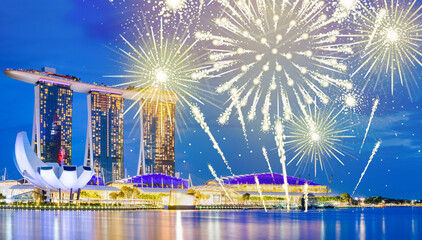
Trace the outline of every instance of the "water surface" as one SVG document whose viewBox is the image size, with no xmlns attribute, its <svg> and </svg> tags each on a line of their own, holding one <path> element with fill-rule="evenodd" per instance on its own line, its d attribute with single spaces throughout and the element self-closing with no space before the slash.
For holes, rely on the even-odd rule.
<svg viewBox="0 0 422 240">
<path fill-rule="evenodd" d="M 422 208 L 413 207 L 399 207 L 382 209 L 372 208 L 363 209 L 321 210 L 312 210 L 307 213 L 300 211 L 293 211 L 289 212 L 272 210 L 267 213 L 263 211 L 203 211 L 89 211 L 44 211 L 22 210 L 0 210 L 0 239 L 92 239 L 226 239 L 401 239 L 422 239 Z"/>
</svg>

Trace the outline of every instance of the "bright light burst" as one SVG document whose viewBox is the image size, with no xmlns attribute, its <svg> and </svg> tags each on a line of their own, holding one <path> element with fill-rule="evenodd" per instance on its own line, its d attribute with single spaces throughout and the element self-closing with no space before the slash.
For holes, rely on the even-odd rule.
<svg viewBox="0 0 422 240">
<path fill-rule="evenodd" d="M 344 108 L 337 113 L 334 108 L 325 108 L 321 109 L 314 105 L 314 107 L 308 106 L 302 108 L 302 116 L 295 116 L 293 121 L 287 123 L 286 127 L 288 132 L 286 145 L 289 152 L 293 153 L 293 157 L 290 159 L 289 164 L 296 160 L 296 166 L 299 166 L 298 170 L 303 167 L 303 170 L 313 165 L 316 176 L 318 166 L 323 171 L 327 168 L 326 164 L 330 165 L 330 159 L 336 159 L 340 164 L 344 165 L 340 158 L 342 156 L 346 156 L 342 149 L 345 148 L 343 140 L 354 137 L 348 133 L 351 126 L 347 120 L 342 119 L 341 114 Z"/>
<path fill-rule="evenodd" d="M 417 66 L 422 66 L 421 58 L 422 24 L 421 6 L 416 1 L 410 2 L 405 0 L 401 1 L 394 0 L 388 1 L 375 1 L 374 6 L 367 6 L 367 4 L 359 3 L 362 9 L 356 14 L 359 16 L 350 21 L 352 28 L 357 30 L 349 35 L 354 39 L 349 44 L 352 48 L 357 49 L 356 53 L 361 57 L 360 61 L 356 68 L 353 72 L 352 76 L 361 73 L 366 80 L 365 88 L 372 80 L 375 89 L 378 86 L 383 86 L 388 79 L 392 96 L 394 92 L 394 86 L 398 80 L 401 85 L 406 87 L 410 97 L 412 90 L 411 83 L 417 84 L 417 77 L 413 72 Z"/>
<path fill-rule="evenodd" d="M 138 26 L 135 26 L 136 31 L 134 31 L 135 41 L 131 43 L 126 37 L 120 36 L 128 47 L 126 49 L 120 48 L 120 54 L 128 61 L 124 63 L 128 68 L 124 71 L 128 74 L 121 75 L 107 76 L 112 77 L 134 79 L 121 84 L 119 86 L 130 86 L 127 88 L 139 89 L 139 100 L 146 97 L 152 101 L 160 101 L 163 99 L 177 100 L 176 109 L 195 102 L 203 104 L 205 91 L 201 86 L 199 80 L 209 77 L 212 65 L 203 60 L 203 56 L 195 54 L 192 48 L 196 42 L 187 35 L 182 35 L 180 38 L 175 36 L 168 38 L 171 34 L 165 34 L 162 27 L 156 32 L 151 28 L 140 29 Z M 125 112 L 129 111 L 137 102 L 135 101 Z"/>
<path fill-rule="evenodd" d="M 164 2 L 166 7 L 170 10 L 176 11 L 179 10 L 184 9 L 182 8 L 186 7 L 186 0 L 165 0 Z"/>
<path fill-rule="evenodd" d="M 113 0 L 109 0 L 115 9 L 115 12 L 121 15 L 118 21 L 113 23 L 115 24 L 119 23 L 123 29 L 130 29 L 134 23 L 141 25 L 145 23 L 158 25 L 160 21 L 173 27 L 176 26 L 183 26 L 187 32 L 192 31 L 199 22 L 205 6 L 204 4 L 204 0 Z M 96 4 L 92 3 L 92 7 L 99 8 Z M 94 1 L 85 1 L 88 2 L 96 2 Z"/>
<path fill-rule="evenodd" d="M 285 120 L 291 120 L 293 112 L 290 99 L 293 95 L 293 89 L 300 93 L 301 98 L 308 104 L 313 104 L 316 98 L 326 104 L 331 100 L 324 89 L 332 85 L 344 90 L 349 90 L 353 88 L 352 84 L 346 80 L 336 79 L 333 74 L 346 72 L 347 66 L 341 62 L 343 56 L 352 53 L 352 49 L 338 44 L 340 33 L 336 28 L 336 20 L 324 14 L 330 5 L 318 0 L 285 0 L 281 1 L 259 0 L 243 0 L 237 1 L 217 0 L 223 6 L 222 15 L 215 20 L 216 29 L 209 31 L 199 31 L 195 33 L 197 39 L 211 43 L 210 54 L 210 60 L 214 62 L 214 69 L 219 72 L 219 76 L 228 80 L 216 88 L 218 93 L 229 92 L 232 103 L 219 119 L 219 124 L 225 124 L 229 119 L 233 107 L 237 107 L 237 113 L 241 113 L 240 108 L 249 105 L 246 118 L 251 121 L 257 117 L 257 107 L 261 105 L 262 121 L 261 127 L 263 131 L 269 131 L 271 126 L 271 112 L 277 104 L 272 104 L 272 99 L 279 97 Z M 236 92 L 237 96 L 233 98 L 232 89 Z"/>
</svg>

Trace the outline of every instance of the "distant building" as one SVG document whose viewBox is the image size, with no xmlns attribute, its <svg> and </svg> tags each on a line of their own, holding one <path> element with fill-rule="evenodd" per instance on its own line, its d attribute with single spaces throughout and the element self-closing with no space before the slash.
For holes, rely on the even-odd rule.
<svg viewBox="0 0 422 240">
<path fill-rule="evenodd" d="M 143 142 L 141 142 L 141 151 L 144 150 L 144 156 L 141 157 L 139 164 L 139 175 L 155 173 L 160 173 L 171 176 L 175 176 L 175 156 L 174 152 L 175 142 L 175 103 L 168 101 L 146 101 L 141 103 L 142 109 L 142 116 Z"/>
<path fill-rule="evenodd" d="M 71 153 L 72 139 L 72 118 L 73 96 L 73 92 L 70 88 L 70 85 L 40 79 L 35 87 L 35 102 L 32 141 L 32 145 L 37 155 L 42 161 L 47 162 L 69 165 L 71 164 L 72 157 Z"/>
<path fill-rule="evenodd" d="M 112 92 L 96 91 L 92 91 L 88 97 L 88 120 L 87 141 L 85 159 L 85 165 L 89 166 L 93 166 L 97 176 L 100 176 L 106 182 L 114 181 L 124 177 L 123 152 L 124 124 L 123 126 L 124 100 L 121 95 Z"/>
</svg>

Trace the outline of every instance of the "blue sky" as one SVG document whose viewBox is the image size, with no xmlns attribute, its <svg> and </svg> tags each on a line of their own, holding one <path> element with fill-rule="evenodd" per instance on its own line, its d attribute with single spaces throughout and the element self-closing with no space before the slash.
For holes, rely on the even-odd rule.
<svg viewBox="0 0 422 240">
<path fill-rule="evenodd" d="M 44 66 L 56 67 L 58 73 L 74 75 L 86 82 L 102 82 L 106 84 L 114 84 L 113 79 L 103 77 L 104 75 L 121 74 L 123 68 L 115 62 L 116 56 L 107 46 L 114 46 L 119 34 L 123 31 L 121 27 L 122 20 L 119 11 L 106 1 L 87 1 L 77 0 L 47 1 L 3 0 L 0 14 L 0 68 L 40 69 Z M 412 102 L 405 91 L 399 89 L 393 98 L 388 91 L 381 95 L 381 103 L 377 111 L 365 145 L 361 155 L 358 151 L 369 116 L 371 105 L 362 108 L 359 114 L 360 124 L 355 127 L 356 138 L 348 143 L 350 156 L 343 157 L 344 166 L 332 161 L 329 175 L 333 174 L 333 181 L 330 187 L 337 193 L 352 192 L 366 164 L 373 147 L 378 139 L 383 139 L 382 144 L 359 187 L 356 196 L 382 195 L 388 197 L 418 199 L 422 198 L 419 183 L 420 170 L 422 169 L 422 124 L 421 99 L 416 95 Z M 258 132 L 259 127 L 248 124 L 249 144 L 245 144 L 239 124 L 234 117 L 228 126 L 220 126 L 215 122 L 221 110 L 208 105 L 202 107 L 210 127 L 236 174 L 267 172 L 267 165 L 261 153 L 262 144 L 268 147 L 273 171 L 282 172 L 272 135 Z M 21 178 L 13 165 L 14 141 L 18 131 L 31 131 L 32 125 L 34 86 L 10 78 L 1 73 L 2 92 L 0 98 L 0 169 L 7 168 L 9 178 L 16 179 Z M 219 175 L 228 175 L 225 165 L 213 147 L 207 136 L 194 121 L 189 121 L 187 125 L 179 128 L 180 134 L 176 143 L 176 168 L 185 178 L 190 173 L 195 184 L 202 184 L 212 177 L 207 168 L 208 163 L 212 164 Z M 79 165 L 83 163 L 87 117 L 85 95 L 75 93 L 74 102 L 73 131 L 73 164 Z M 125 167 L 130 175 L 134 175 L 138 152 L 139 139 L 137 134 L 130 134 L 134 122 L 132 118 L 133 112 L 125 116 Z M 317 177 L 311 175 L 311 179 L 319 183 L 328 184 L 327 175 L 319 172 Z M 294 165 L 288 165 L 288 173 L 294 174 L 296 169 Z M 313 171 L 306 171 L 301 177 L 305 177 Z M 414 90 L 420 95 L 421 89 Z M 216 101 L 224 102 L 224 98 Z"/>
</svg>

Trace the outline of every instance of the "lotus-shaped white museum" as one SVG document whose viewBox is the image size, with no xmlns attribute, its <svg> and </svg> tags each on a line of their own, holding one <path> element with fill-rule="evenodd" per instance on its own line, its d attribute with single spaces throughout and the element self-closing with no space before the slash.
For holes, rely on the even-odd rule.
<svg viewBox="0 0 422 240">
<path fill-rule="evenodd" d="M 18 169 L 24 178 L 36 187 L 46 190 L 51 190 L 71 192 L 79 191 L 89 182 L 95 172 L 88 166 L 76 166 L 68 165 L 60 166 L 56 163 L 44 163 L 34 152 L 29 142 L 26 132 L 20 132 L 17 136 L 15 146 L 15 163 Z"/>
</svg>

